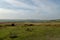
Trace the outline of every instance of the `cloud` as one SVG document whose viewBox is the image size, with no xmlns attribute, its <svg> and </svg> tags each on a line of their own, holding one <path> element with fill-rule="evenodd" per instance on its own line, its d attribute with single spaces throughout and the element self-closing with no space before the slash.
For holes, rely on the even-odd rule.
<svg viewBox="0 0 60 40">
<path fill-rule="evenodd" d="M 14 10 L 2 8 L 0 8 L 0 19 L 23 19 L 24 17 L 24 20 L 27 16 L 27 13 L 32 12 L 34 11 L 24 10 Z"/>
<path fill-rule="evenodd" d="M 14 16 L 12 14 L 16 15 L 14 14 L 18 13 L 14 10 L 12 10 L 1 8 L 0 9 L 0 19 L 4 19 L 11 18 L 11 16 Z"/>
<path fill-rule="evenodd" d="M 12 6 L 24 8 L 33 9 L 37 8 L 35 6 L 31 6 L 26 4 L 23 2 L 22 2 L 15 0 L 3 0 L 9 4 L 13 5 Z"/>
<path fill-rule="evenodd" d="M 57 5 L 54 1 L 50 0 L 52 1 L 46 0 L 29 0 L 31 1 L 25 0 L 0 0 L 0 18 L 14 19 L 53 19 L 60 18 L 59 14 L 60 16 L 60 10 L 59 12 L 60 8 L 59 4 Z M 2 2 L 1 3 L 1 1 L 2 1 Z"/>
</svg>

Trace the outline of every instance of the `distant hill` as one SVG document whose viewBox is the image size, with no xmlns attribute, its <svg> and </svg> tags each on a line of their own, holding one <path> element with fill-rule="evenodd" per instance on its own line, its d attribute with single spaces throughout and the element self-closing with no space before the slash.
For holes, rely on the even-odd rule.
<svg viewBox="0 0 60 40">
<path fill-rule="evenodd" d="M 0 22 L 34 22 L 32 23 L 37 22 L 60 22 L 60 19 L 50 20 L 29 20 L 27 19 L 28 20 L 17 19 L 19 20 L 15 19 L 17 20 L 9 19 L 0 19 Z"/>
</svg>

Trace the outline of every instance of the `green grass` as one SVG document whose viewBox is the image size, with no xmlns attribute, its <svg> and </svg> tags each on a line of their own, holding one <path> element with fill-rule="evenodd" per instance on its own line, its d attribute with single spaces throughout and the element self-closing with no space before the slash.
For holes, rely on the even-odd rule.
<svg viewBox="0 0 60 40">
<path fill-rule="evenodd" d="M 10 27 L 2 28 L 0 30 L 0 40 L 60 40 L 60 27 L 57 27 L 53 26 L 55 27 L 51 26 L 18 26 L 14 27 L 16 26 L 12 27 L 8 26 Z M 15 38 L 12 39 L 10 37 L 9 39 L 10 33 L 15 34 L 19 37 Z M 32 29 L 34 29 L 32 31 L 28 31 L 26 30 L 27 28 Z"/>
</svg>

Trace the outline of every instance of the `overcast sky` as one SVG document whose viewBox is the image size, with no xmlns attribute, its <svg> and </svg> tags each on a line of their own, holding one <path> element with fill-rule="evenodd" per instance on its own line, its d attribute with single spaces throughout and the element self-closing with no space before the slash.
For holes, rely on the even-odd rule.
<svg viewBox="0 0 60 40">
<path fill-rule="evenodd" d="M 60 0 L 0 0 L 0 19 L 60 19 Z"/>
</svg>

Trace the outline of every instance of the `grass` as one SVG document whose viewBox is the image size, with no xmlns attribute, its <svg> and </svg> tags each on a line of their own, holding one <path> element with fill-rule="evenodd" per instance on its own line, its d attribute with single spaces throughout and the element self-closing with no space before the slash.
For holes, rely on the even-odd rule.
<svg viewBox="0 0 60 40">
<path fill-rule="evenodd" d="M 37 25 L 33 26 L 22 26 L 19 25 L 15 26 L 9 26 L 1 28 L 0 29 L 0 40 L 60 40 L 60 26 L 51 26 L 53 25 L 49 26 L 46 25 L 42 26 L 37 26 L 39 25 L 35 26 Z M 10 34 L 12 34 L 15 35 L 13 34 L 17 35 L 17 38 L 10 38 Z M 26 29 L 30 28 L 29 29 L 29 30 Z M 6 24 L 5 23 L 5 25 L 6 25 Z M 31 31 L 31 29 L 32 29 L 32 30 Z"/>
</svg>

